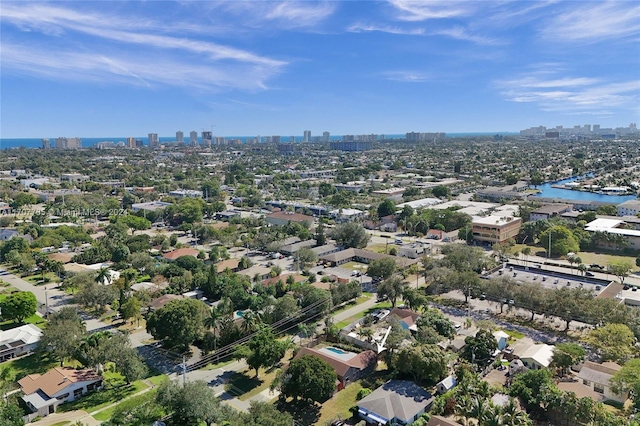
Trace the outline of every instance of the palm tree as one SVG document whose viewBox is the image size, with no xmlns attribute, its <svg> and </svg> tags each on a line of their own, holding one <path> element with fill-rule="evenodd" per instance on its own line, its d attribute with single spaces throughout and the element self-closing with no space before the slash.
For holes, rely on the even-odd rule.
<svg viewBox="0 0 640 426">
<path fill-rule="evenodd" d="M 464 395 L 458 399 L 456 403 L 455 410 L 455 414 L 460 417 L 463 425 L 468 426 L 471 424 L 470 419 L 471 418 L 472 404 L 470 397 L 468 395 Z"/>
<path fill-rule="evenodd" d="M 243 321 L 241 327 L 242 331 L 247 334 L 253 333 L 259 329 L 263 324 L 260 314 L 251 310 L 247 310 L 242 313 L 242 317 Z"/>
<path fill-rule="evenodd" d="M 108 268 L 104 267 L 102 267 L 98 270 L 97 270 L 95 278 L 95 282 L 98 284 L 104 285 L 111 284 L 111 281 L 112 277 L 110 272 Z"/>
<path fill-rule="evenodd" d="M 362 337 L 366 339 L 367 342 L 371 343 L 373 339 L 374 332 L 373 331 L 370 327 L 366 327 L 366 328 L 361 329 L 358 334 Z"/>
</svg>

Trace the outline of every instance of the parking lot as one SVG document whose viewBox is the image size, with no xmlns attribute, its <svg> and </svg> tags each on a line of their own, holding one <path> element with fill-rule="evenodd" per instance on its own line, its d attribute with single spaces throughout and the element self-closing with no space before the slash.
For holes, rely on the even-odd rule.
<svg viewBox="0 0 640 426">
<path fill-rule="evenodd" d="M 562 287 L 573 288 L 584 288 L 592 291 L 597 295 L 606 288 L 609 282 L 598 278 L 581 275 L 580 271 L 576 269 L 574 274 L 555 271 L 550 269 L 546 269 L 544 265 L 536 265 L 532 267 L 510 264 L 489 275 L 493 277 L 506 276 L 516 281 L 516 283 L 523 283 L 525 282 L 538 283 L 547 288 L 558 288 Z"/>
</svg>

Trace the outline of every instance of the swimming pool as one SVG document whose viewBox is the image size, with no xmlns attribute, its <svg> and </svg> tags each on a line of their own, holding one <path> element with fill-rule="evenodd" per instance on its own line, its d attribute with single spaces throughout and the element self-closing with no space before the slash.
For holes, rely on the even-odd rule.
<svg viewBox="0 0 640 426">
<path fill-rule="evenodd" d="M 327 347 L 326 349 L 329 351 L 333 352 L 337 354 L 344 355 L 349 353 L 340 349 L 332 347 Z"/>
</svg>

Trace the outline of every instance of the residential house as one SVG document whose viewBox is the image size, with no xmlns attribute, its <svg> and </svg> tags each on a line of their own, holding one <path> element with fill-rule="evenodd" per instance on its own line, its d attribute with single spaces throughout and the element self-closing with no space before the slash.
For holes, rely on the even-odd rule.
<svg viewBox="0 0 640 426">
<path fill-rule="evenodd" d="M 319 257 L 333 253 L 335 253 L 341 250 L 340 247 L 337 246 L 333 244 L 325 244 L 325 245 L 312 248 L 311 250 Z"/>
<path fill-rule="evenodd" d="M 413 259 L 421 258 L 426 252 L 430 252 L 431 248 L 430 244 L 420 243 L 414 243 L 407 245 L 402 245 L 398 250 L 398 256 Z"/>
<path fill-rule="evenodd" d="M 627 400 L 626 395 L 622 395 L 614 392 L 611 388 L 610 380 L 622 367 L 616 363 L 612 362 L 607 362 L 600 364 L 589 361 L 585 361 L 577 376 L 580 381 L 595 392 L 603 395 L 605 399 L 612 400 L 623 403 Z"/>
<path fill-rule="evenodd" d="M 407 329 L 413 332 L 417 332 L 417 328 L 416 321 L 420 318 L 420 314 L 409 309 L 401 309 L 396 307 L 389 313 L 389 317 L 394 316 L 398 317 L 403 328 Z"/>
<path fill-rule="evenodd" d="M 451 375 L 436 384 L 436 392 L 439 394 L 443 394 L 455 387 L 457 383 L 455 376 Z"/>
<path fill-rule="evenodd" d="M 344 208 L 346 209 L 338 209 L 330 211 L 329 214 L 336 222 L 341 223 L 357 221 L 364 219 L 368 214 L 368 212 L 356 209 Z"/>
<path fill-rule="evenodd" d="M 164 258 L 170 261 L 173 261 L 180 257 L 185 256 L 190 256 L 197 257 L 200 252 L 195 249 L 186 247 L 184 248 L 180 248 L 169 252 L 162 255 Z"/>
<path fill-rule="evenodd" d="M 19 236 L 19 232 L 17 230 L 13 229 L 8 229 L 4 228 L 6 229 L 0 229 L 0 241 L 6 241 L 18 236 Z"/>
<path fill-rule="evenodd" d="M 249 268 L 238 272 L 239 274 L 247 277 L 253 281 L 257 276 L 258 281 L 264 280 L 270 277 L 271 269 L 267 267 L 260 265 L 255 265 Z"/>
<path fill-rule="evenodd" d="M 221 273 L 228 269 L 232 272 L 238 272 L 239 269 L 240 259 L 236 258 L 230 258 L 232 259 L 227 259 L 219 262 L 216 264 L 217 272 Z"/>
<path fill-rule="evenodd" d="M 103 378 L 93 370 L 89 369 L 78 370 L 66 367 L 55 367 L 42 375 L 38 374 L 29 375 L 19 380 L 18 382 L 24 395 L 22 398 L 29 407 L 40 417 L 44 417 L 55 412 L 59 404 L 66 402 L 75 400 L 82 395 L 101 388 Z"/>
<path fill-rule="evenodd" d="M 425 412 L 429 409 L 434 399 L 431 394 L 418 385 L 411 381 L 395 380 L 390 380 L 357 403 L 358 415 L 368 423 L 376 425 L 410 425 L 414 422 Z"/>
<path fill-rule="evenodd" d="M 21 326 L 0 332 L 0 362 L 26 354 L 34 351 L 42 335 L 42 331 L 36 326 L 32 324 L 26 324 Z"/>
<path fill-rule="evenodd" d="M 266 223 L 270 225 L 279 226 L 285 226 L 289 223 L 307 224 L 309 225 L 313 224 L 313 217 L 298 213 L 289 212 L 285 211 L 278 211 L 270 214 L 265 217 Z"/>
<path fill-rule="evenodd" d="M 180 295 L 170 294 L 165 294 L 151 301 L 148 306 L 149 311 L 153 311 L 161 308 L 171 301 L 174 300 L 183 298 L 184 297 Z"/>
<path fill-rule="evenodd" d="M 527 368 L 532 369 L 539 369 L 546 368 L 550 365 L 553 354 L 554 346 L 543 344 L 535 344 L 527 346 L 514 348 L 514 355 L 520 359 Z"/>
<path fill-rule="evenodd" d="M 432 415 L 429 420 L 429 421 L 426 426 L 460 426 L 460 424 L 450 419 L 435 415 Z"/>
<path fill-rule="evenodd" d="M 337 375 L 338 379 L 338 390 L 340 390 L 357 380 L 369 374 L 374 371 L 377 365 L 377 356 L 375 352 L 369 350 L 359 353 L 359 354 L 331 347 L 317 348 L 308 348 L 304 347 L 299 350 L 294 359 L 297 359 L 305 355 L 313 355 L 319 357 L 333 368 Z"/>
</svg>

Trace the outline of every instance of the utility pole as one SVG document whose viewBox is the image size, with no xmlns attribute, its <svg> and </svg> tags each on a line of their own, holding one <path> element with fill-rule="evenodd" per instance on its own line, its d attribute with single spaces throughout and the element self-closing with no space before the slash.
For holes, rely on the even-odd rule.
<svg viewBox="0 0 640 426">
<path fill-rule="evenodd" d="M 182 367 L 183 371 L 183 386 L 186 386 L 186 360 L 184 354 L 183 357 Z"/>
<path fill-rule="evenodd" d="M 549 242 L 548 249 L 547 258 L 550 258 L 551 246 L 551 229 L 549 229 Z"/>
</svg>

